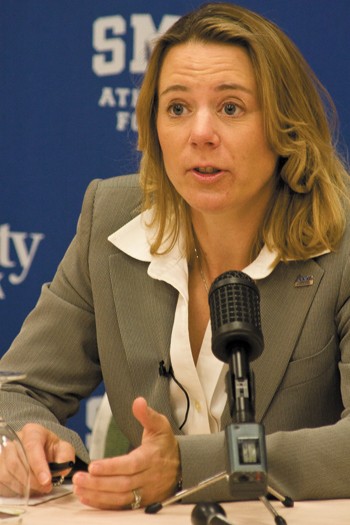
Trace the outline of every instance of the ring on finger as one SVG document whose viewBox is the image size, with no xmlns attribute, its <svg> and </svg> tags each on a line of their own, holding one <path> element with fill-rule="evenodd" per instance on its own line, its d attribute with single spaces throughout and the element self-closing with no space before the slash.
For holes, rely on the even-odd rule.
<svg viewBox="0 0 350 525">
<path fill-rule="evenodd" d="M 134 510 L 139 509 L 141 506 L 141 498 L 142 500 L 141 494 L 139 489 L 135 489 L 131 491 L 133 492 L 134 500 L 131 504 L 131 509 Z"/>
</svg>

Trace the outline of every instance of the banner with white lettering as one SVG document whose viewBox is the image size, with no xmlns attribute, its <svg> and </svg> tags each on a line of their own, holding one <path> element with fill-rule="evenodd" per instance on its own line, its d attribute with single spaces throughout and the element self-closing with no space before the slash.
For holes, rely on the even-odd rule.
<svg viewBox="0 0 350 525">
<path fill-rule="evenodd" d="M 0 0 L 0 116 L 0 178 L 0 356 L 6 351 L 38 297 L 42 283 L 50 280 L 74 233 L 85 188 L 91 180 L 137 171 L 139 157 L 136 148 L 137 135 L 135 109 L 140 83 L 154 39 L 165 30 L 181 15 L 201 3 L 197 0 L 164 0 L 119 2 L 112 0 Z M 350 108 L 348 97 L 350 86 L 349 37 L 350 3 L 346 0 L 268 0 L 239 0 L 238 3 L 261 13 L 279 24 L 296 43 L 333 97 L 338 108 L 341 126 L 340 145 L 345 152 L 346 144 L 350 144 Z M 88 440 L 96 403 L 92 396 L 69 424 Z M 102 386 L 94 395 L 101 395 Z"/>
</svg>

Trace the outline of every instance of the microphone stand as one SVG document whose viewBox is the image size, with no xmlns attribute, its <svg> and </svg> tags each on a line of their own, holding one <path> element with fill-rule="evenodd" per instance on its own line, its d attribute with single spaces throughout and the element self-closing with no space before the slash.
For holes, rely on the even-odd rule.
<svg viewBox="0 0 350 525">
<path fill-rule="evenodd" d="M 226 377 L 226 385 L 232 422 L 225 429 L 227 452 L 227 474 L 232 494 L 239 487 L 240 494 L 248 500 L 257 497 L 274 517 L 276 525 L 287 525 L 285 519 L 279 515 L 265 495 L 270 494 L 276 497 L 286 506 L 293 506 L 294 502 L 288 497 L 283 497 L 267 485 L 267 468 L 265 434 L 263 425 L 256 423 L 254 405 L 255 400 L 254 377 L 250 369 L 247 357 L 249 353 L 249 345 L 242 341 L 229 347 L 229 370 Z"/>
</svg>

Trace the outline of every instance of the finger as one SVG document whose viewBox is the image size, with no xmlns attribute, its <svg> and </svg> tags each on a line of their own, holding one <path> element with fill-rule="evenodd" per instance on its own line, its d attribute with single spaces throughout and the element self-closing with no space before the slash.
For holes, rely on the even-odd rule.
<svg viewBox="0 0 350 525">
<path fill-rule="evenodd" d="M 23 445 L 26 451 L 29 464 L 32 472 L 37 483 L 34 482 L 34 488 L 39 488 L 35 485 L 39 484 L 43 488 L 45 487 L 48 491 L 51 487 L 51 475 L 46 458 L 45 447 L 45 442 L 48 431 L 39 425 L 29 424 L 24 426 L 20 434 Z"/>
<path fill-rule="evenodd" d="M 48 462 L 54 461 L 59 462 L 74 461 L 75 455 L 73 447 L 68 443 L 59 439 L 56 435 L 40 425 L 33 424 L 29 424 L 22 428 L 21 434 L 22 442 L 25 448 L 33 476 L 31 485 L 33 489 L 38 491 L 47 492 L 52 489 L 52 475 L 49 468 Z M 60 474 L 68 474 L 71 469 L 67 469 Z"/>
<path fill-rule="evenodd" d="M 73 491 L 82 504 L 95 508 L 104 509 L 117 510 L 129 507 L 134 500 L 134 496 L 132 490 L 125 492 L 121 492 L 106 490 L 106 491 L 98 489 L 86 487 L 79 484 L 73 483 Z M 79 472 L 72 478 L 74 479 L 79 476 Z"/>
<path fill-rule="evenodd" d="M 71 471 L 75 463 L 75 451 L 72 445 L 65 441 L 58 439 L 55 435 L 55 443 L 50 452 L 47 452 L 47 459 L 49 463 L 50 472 L 52 476 L 67 476 Z"/>
<path fill-rule="evenodd" d="M 166 417 L 149 407 L 145 399 L 141 397 L 134 399 L 132 408 L 134 416 L 139 422 L 143 427 L 147 434 L 155 434 L 165 432 L 169 430 L 170 426 Z"/>
<path fill-rule="evenodd" d="M 130 493 L 134 489 L 143 485 L 148 481 L 144 476 L 143 473 L 130 476 L 126 475 L 108 476 L 94 476 L 86 472 L 76 472 L 72 479 L 73 484 L 79 488 L 94 491 L 99 491 L 113 494 L 118 493 Z"/>
<path fill-rule="evenodd" d="M 144 472 L 147 468 L 149 464 L 149 460 L 140 447 L 125 455 L 112 458 L 99 459 L 91 462 L 88 467 L 88 472 L 94 476 L 113 476 L 132 475 Z"/>
</svg>

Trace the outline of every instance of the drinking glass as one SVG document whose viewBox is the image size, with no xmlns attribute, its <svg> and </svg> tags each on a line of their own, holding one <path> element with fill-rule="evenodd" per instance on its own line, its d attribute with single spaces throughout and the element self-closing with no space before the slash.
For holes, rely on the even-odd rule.
<svg viewBox="0 0 350 525">
<path fill-rule="evenodd" d="M 14 431 L 0 415 L 0 525 L 8 524 L 13 525 L 22 523 L 22 519 L 28 503 L 30 483 L 30 471 L 28 461 L 20 439 Z M 25 374 L 14 372 L 0 371 L 0 390 L 6 382 L 22 380 Z"/>
</svg>

